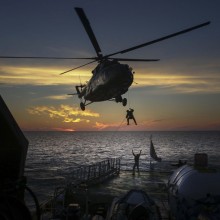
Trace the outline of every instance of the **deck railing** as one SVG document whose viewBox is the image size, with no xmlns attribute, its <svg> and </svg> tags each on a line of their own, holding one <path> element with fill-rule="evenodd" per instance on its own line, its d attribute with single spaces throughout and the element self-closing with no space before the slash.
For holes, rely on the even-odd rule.
<svg viewBox="0 0 220 220">
<path fill-rule="evenodd" d="M 85 166 L 82 167 L 72 171 L 69 176 L 68 180 L 67 180 L 69 184 L 78 185 L 84 183 L 84 184 L 89 185 L 93 183 L 97 183 L 102 181 L 114 175 L 115 175 L 119 174 L 120 170 L 120 158 L 109 158 L 109 159 L 89 165 Z"/>
</svg>

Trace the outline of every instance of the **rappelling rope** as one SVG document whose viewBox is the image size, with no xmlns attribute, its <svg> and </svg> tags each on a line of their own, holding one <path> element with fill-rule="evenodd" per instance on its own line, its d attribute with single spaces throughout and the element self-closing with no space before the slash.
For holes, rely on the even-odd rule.
<svg viewBox="0 0 220 220">
<path fill-rule="evenodd" d="M 130 101 L 131 103 L 130 98 L 130 90 L 128 90 L 128 104 L 130 109 Z"/>
<path fill-rule="evenodd" d="M 116 129 L 115 131 L 118 131 L 124 122 L 126 118 L 124 118 Z"/>
</svg>

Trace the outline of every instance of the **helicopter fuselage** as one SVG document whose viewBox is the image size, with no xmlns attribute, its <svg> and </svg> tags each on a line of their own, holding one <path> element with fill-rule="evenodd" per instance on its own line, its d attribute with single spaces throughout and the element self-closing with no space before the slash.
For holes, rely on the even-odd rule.
<svg viewBox="0 0 220 220">
<path fill-rule="evenodd" d="M 133 76 L 132 69 L 126 64 L 121 64 L 118 62 L 114 60 L 115 61 L 106 60 L 97 65 L 97 67 L 92 71 L 93 75 L 89 81 L 85 86 L 82 91 L 79 95 L 79 99 L 80 98 L 84 97 L 85 101 L 89 101 L 93 102 L 104 101 L 109 100 L 113 98 L 121 97 L 121 95 L 127 92 L 133 81 Z"/>
</svg>

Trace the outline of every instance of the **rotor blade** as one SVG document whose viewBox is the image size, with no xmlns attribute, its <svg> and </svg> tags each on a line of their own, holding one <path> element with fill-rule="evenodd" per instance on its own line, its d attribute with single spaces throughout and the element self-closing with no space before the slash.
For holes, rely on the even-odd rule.
<svg viewBox="0 0 220 220">
<path fill-rule="evenodd" d="M 82 8 L 78 8 L 76 7 L 75 9 L 85 29 L 95 50 L 98 57 L 99 58 L 103 57 L 102 56 L 101 50 L 99 45 L 94 34 L 89 22 L 89 21 L 86 16 Z"/>
<path fill-rule="evenodd" d="M 121 61 L 136 61 L 147 62 L 158 61 L 161 59 L 134 59 L 130 58 L 132 59 L 128 58 L 113 58 L 109 57 L 109 59 Z"/>
<path fill-rule="evenodd" d="M 83 58 L 67 57 L 34 57 L 18 56 L 0 56 L 0 59 L 83 59 L 96 60 L 97 58 L 98 57 L 89 58 L 85 57 L 87 58 Z"/>
<path fill-rule="evenodd" d="M 96 60 L 94 61 L 92 61 L 88 63 L 82 65 L 74 68 L 61 73 L 59 74 L 62 75 L 66 73 L 74 70 L 82 67 L 90 64 L 96 62 Z"/>
<path fill-rule="evenodd" d="M 66 94 L 69 95 L 73 95 L 71 96 L 78 95 L 78 93 L 77 93 L 74 93 L 70 94 Z"/>
<path fill-rule="evenodd" d="M 169 38 L 175 37 L 175 36 L 183 34 L 191 31 L 202 27 L 210 24 L 210 20 L 209 22 L 207 22 L 200 24 L 196 26 L 194 26 L 172 34 L 159 38 L 152 41 L 147 42 L 133 47 L 120 51 L 104 56 L 104 58 L 108 58 L 109 57 L 117 54 L 121 54 L 129 52 L 133 50 L 139 49 L 139 48 L 147 46 L 161 41 L 165 40 Z"/>
</svg>

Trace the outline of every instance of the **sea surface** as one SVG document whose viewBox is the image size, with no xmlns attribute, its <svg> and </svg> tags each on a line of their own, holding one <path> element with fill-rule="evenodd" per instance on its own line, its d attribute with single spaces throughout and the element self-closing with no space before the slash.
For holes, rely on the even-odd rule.
<svg viewBox="0 0 220 220">
<path fill-rule="evenodd" d="M 136 154 L 142 149 L 142 154 L 140 158 L 140 166 L 141 170 L 145 170 L 149 166 L 150 160 L 149 150 L 150 148 L 150 136 L 152 138 L 157 155 L 164 161 L 170 162 L 182 159 L 192 162 L 194 158 L 194 153 L 208 153 L 209 163 L 218 166 L 220 165 L 220 131 L 198 132 L 129 132 L 116 131 L 112 132 L 25 132 L 25 135 L 29 142 L 29 145 L 26 162 L 25 175 L 27 178 L 27 184 L 33 191 L 36 195 L 40 203 L 50 198 L 56 187 L 62 186 L 66 183 L 68 176 L 72 170 L 83 166 L 104 160 L 108 158 L 121 157 L 122 169 L 131 169 L 133 165 L 133 161 L 132 148 Z"/>
</svg>

